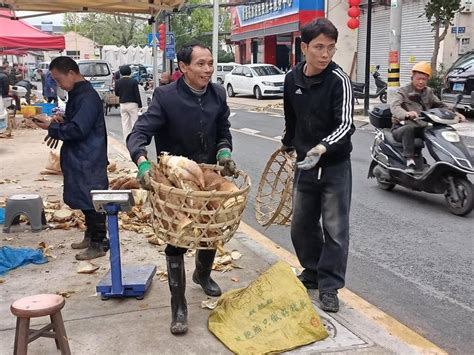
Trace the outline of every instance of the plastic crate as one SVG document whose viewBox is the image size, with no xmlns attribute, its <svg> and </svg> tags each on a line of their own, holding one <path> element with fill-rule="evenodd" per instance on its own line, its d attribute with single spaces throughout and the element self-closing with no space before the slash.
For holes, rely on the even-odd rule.
<svg viewBox="0 0 474 355">
<path fill-rule="evenodd" d="M 52 114 L 52 110 L 58 105 L 54 103 L 42 103 L 38 104 L 35 104 L 32 106 L 41 107 L 42 111 L 41 113 L 46 115 L 51 116 Z"/>
<path fill-rule="evenodd" d="M 21 113 L 22 113 L 24 118 L 27 118 L 33 116 L 37 114 L 36 109 L 36 107 L 32 106 L 22 106 L 21 109 Z"/>
</svg>

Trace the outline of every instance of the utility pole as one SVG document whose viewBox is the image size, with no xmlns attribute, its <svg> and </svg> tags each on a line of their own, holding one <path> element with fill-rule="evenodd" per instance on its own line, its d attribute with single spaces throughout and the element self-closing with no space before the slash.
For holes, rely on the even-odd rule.
<svg viewBox="0 0 474 355">
<path fill-rule="evenodd" d="M 401 37 L 402 15 L 402 10 L 403 0 L 391 0 L 390 23 L 390 29 L 389 46 L 390 46 L 388 66 L 388 81 L 387 83 L 388 89 L 387 93 L 388 97 L 388 103 L 392 103 L 397 91 L 400 87 L 400 59 Z"/>
<path fill-rule="evenodd" d="M 370 66 L 371 44 L 371 39 L 372 7 L 372 0 L 369 0 L 367 4 L 367 8 L 366 41 L 366 46 L 365 79 L 365 84 L 364 107 L 364 116 L 368 116 L 370 93 Z"/>
<path fill-rule="evenodd" d="M 218 58 L 218 46 L 219 24 L 219 0 L 213 0 L 213 23 L 212 46 L 212 51 L 213 55 L 214 67 L 215 69 L 217 68 Z M 212 82 L 216 83 L 217 81 L 217 72 L 218 71 L 214 70 L 212 77 Z"/>
</svg>

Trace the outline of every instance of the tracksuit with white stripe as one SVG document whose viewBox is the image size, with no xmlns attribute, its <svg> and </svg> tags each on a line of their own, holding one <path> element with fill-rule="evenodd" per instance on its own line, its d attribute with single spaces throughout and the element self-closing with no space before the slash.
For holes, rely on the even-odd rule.
<svg viewBox="0 0 474 355">
<path fill-rule="evenodd" d="M 350 154 L 352 150 L 351 137 L 355 129 L 353 122 L 353 109 L 354 103 L 351 82 L 349 78 L 338 65 L 333 62 L 320 74 L 308 78 L 303 72 L 305 62 L 301 62 L 285 76 L 284 93 L 285 131 L 282 142 L 285 146 L 294 147 L 297 153 L 297 160 L 302 161 L 309 150 L 319 144 L 323 144 L 327 150 L 315 167 L 309 170 L 296 169 L 294 178 L 293 199 L 293 212 L 291 230 L 292 241 L 299 260 L 304 269 L 303 274 L 304 278 L 318 284 L 319 292 L 337 293 L 338 289 L 344 287 L 349 244 L 349 217 L 351 197 L 352 181 Z"/>
</svg>

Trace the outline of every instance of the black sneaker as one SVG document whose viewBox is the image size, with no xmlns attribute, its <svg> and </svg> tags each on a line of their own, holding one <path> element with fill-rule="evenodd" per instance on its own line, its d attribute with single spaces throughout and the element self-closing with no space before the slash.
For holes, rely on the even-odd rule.
<svg viewBox="0 0 474 355">
<path fill-rule="evenodd" d="M 310 280 L 306 279 L 303 275 L 304 274 L 301 274 L 297 276 L 297 277 L 303 284 L 306 288 L 307 289 L 318 289 L 318 284 Z"/>
<path fill-rule="evenodd" d="M 329 312 L 338 312 L 339 308 L 339 303 L 338 299 L 337 294 L 324 292 L 320 293 L 319 297 L 320 301 L 320 306 L 322 310 Z"/>
</svg>

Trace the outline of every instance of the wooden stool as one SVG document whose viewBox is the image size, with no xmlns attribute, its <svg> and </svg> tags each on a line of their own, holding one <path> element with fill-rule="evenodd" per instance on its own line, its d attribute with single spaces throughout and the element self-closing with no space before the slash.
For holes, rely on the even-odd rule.
<svg viewBox="0 0 474 355">
<path fill-rule="evenodd" d="M 44 337 L 55 338 L 56 347 L 61 350 L 61 354 L 66 355 L 71 354 L 65 329 L 61 313 L 61 309 L 64 307 L 65 301 L 62 296 L 51 294 L 39 294 L 22 298 L 14 302 L 10 307 L 11 311 L 17 318 L 14 348 L 14 355 L 26 355 L 28 343 L 33 341 L 40 337 Z M 30 318 L 42 317 L 50 315 L 51 323 L 38 330 L 29 328 L 30 322 Z"/>
</svg>

